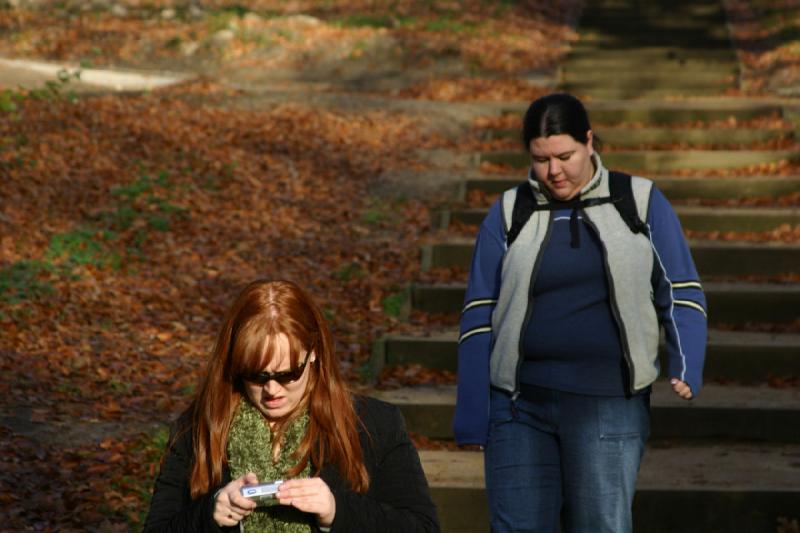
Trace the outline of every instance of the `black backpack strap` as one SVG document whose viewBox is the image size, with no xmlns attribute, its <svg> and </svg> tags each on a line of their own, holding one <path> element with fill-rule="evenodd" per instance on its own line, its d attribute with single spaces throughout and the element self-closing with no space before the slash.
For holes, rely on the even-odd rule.
<svg viewBox="0 0 800 533">
<path fill-rule="evenodd" d="M 610 194 L 614 205 L 627 225 L 633 233 L 646 233 L 646 224 L 640 219 L 634 197 L 631 183 L 632 179 L 630 175 L 615 171 L 609 171 L 609 184 Z"/>
<path fill-rule="evenodd" d="M 527 181 L 517 186 L 516 195 L 512 212 L 511 225 L 506 235 L 506 241 L 508 248 L 517 237 L 523 227 L 537 207 L 537 203 L 530 185 Z"/>
<path fill-rule="evenodd" d="M 596 198 L 576 201 L 554 205 L 538 206 L 530 184 L 526 181 L 517 186 L 510 227 L 506 235 L 506 243 L 509 248 L 535 210 L 540 209 L 552 210 L 567 207 L 572 207 L 571 225 L 572 243 L 573 247 L 579 246 L 577 227 L 577 210 L 611 201 L 623 220 L 633 233 L 646 233 L 647 226 L 640 218 L 633 193 L 631 176 L 622 172 L 610 171 L 609 176 L 610 197 Z"/>
</svg>

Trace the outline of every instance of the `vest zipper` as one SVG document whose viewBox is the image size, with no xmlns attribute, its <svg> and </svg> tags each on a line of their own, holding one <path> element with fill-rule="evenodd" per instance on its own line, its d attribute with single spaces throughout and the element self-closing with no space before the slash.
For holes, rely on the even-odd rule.
<svg viewBox="0 0 800 533">
<path fill-rule="evenodd" d="M 615 295 L 615 290 L 614 281 L 611 276 L 608 261 L 606 244 L 601 237 L 597 239 L 602 244 L 604 268 L 606 277 L 609 284 L 609 297 L 611 310 L 619 331 L 624 360 L 628 368 L 629 379 L 628 390 L 630 394 L 634 394 L 635 390 L 635 369 L 630 354 L 630 350 L 626 331 L 620 315 Z M 601 236 L 598 230 L 588 215 L 584 211 L 584 219 L 591 227 L 597 236 Z"/>
<path fill-rule="evenodd" d="M 524 360 L 523 345 L 524 336 L 532 315 L 534 283 L 536 279 L 544 251 L 551 237 L 554 215 L 555 211 L 549 211 L 547 230 L 539 248 L 531 274 L 526 311 L 520 332 L 518 347 L 518 357 L 515 375 L 515 387 L 513 393 L 515 399 L 519 395 L 520 387 L 520 376 L 521 366 Z"/>
</svg>

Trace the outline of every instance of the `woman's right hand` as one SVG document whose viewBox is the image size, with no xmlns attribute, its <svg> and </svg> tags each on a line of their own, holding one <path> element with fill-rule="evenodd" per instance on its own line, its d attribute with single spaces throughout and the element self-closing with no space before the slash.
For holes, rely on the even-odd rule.
<svg viewBox="0 0 800 533">
<path fill-rule="evenodd" d="M 243 486 L 257 484 L 258 482 L 257 476 L 253 473 L 248 473 L 232 481 L 220 489 L 216 495 L 213 516 L 214 521 L 220 526 L 234 526 L 240 522 L 243 518 L 251 513 L 257 506 L 256 502 L 242 496 L 240 491 Z"/>
</svg>

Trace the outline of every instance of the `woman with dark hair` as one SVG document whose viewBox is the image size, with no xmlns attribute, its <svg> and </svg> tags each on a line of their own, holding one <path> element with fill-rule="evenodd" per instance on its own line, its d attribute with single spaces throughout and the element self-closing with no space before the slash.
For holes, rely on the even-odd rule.
<svg viewBox="0 0 800 533">
<path fill-rule="evenodd" d="M 398 407 L 370 398 L 352 395 L 342 378 L 327 324 L 317 306 L 301 288 L 287 281 L 261 281 L 253 282 L 242 291 L 227 314 L 196 397 L 174 427 L 156 484 L 144 532 L 225 531 L 235 527 L 246 532 L 299 532 L 306 531 L 361 532 L 376 531 L 439 532 L 437 516 L 416 451 L 407 434 Z M 243 496 L 257 484 L 279 481 L 275 498 L 256 500 Z"/>
<path fill-rule="evenodd" d="M 632 532 L 631 509 L 638 470 L 650 426 L 649 405 L 651 385 L 659 374 L 659 329 L 663 328 L 668 361 L 665 370 L 674 393 L 688 401 L 701 389 L 706 337 L 706 306 L 704 294 L 678 219 L 665 197 L 646 179 L 606 170 L 595 148 L 595 139 L 584 105 L 570 94 L 553 94 L 534 101 L 525 114 L 522 141 L 532 160 L 527 181 L 503 194 L 491 208 L 478 233 L 461 321 L 457 398 L 454 430 L 458 443 L 485 445 L 485 471 L 492 532 L 523 531 L 554 532 L 561 525 L 566 532 Z"/>
</svg>

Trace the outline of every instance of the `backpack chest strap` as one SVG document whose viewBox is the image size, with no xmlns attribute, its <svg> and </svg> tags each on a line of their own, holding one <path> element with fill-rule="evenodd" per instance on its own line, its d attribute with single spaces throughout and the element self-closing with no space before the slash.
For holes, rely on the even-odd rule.
<svg viewBox="0 0 800 533">
<path fill-rule="evenodd" d="M 648 227 L 639 217 L 636 200 L 633 193 L 631 176 L 620 172 L 610 171 L 609 176 L 609 182 L 610 196 L 606 197 L 583 199 L 543 204 L 537 202 L 529 182 L 523 182 L 514 189 L 513 204 L 511 211 L 511 220 L 506 222 L 509 226 L 506 235 L 506 243 L 509 247 L 516 238 L 534 211 L 539 210 L 572 209 L 572 214 L 570 218 L 571 243 L 572 247 L 578 247 L 580 243 L 577 221 L 578 212 L 585 208 L 608 203 L 612 203 L 626 224 L 633 233 L 646 233 Z M 507 209 L 512 205 L 507 203 Z"/>
<path fill-rule="evenodd" d="M 567 209 L 571 209 L 570 222 L 570 244 L 572 248 L 576 248 L 580 247 L 580 233 L 578 223 L 578 216 L 585 208 L 610 203 L 614 201 L 610 196 L 606 197 L 583 199 L 578 199 L 562 202 L 554 202 L 546 204 L 536 204 L 529 186 L 522 184 L 517 191 L 517 201 L 527 203 L 528 201 L 520 197 L 520 194 L 526 195 L 523 191 L 527 190 L 527 195 L 530 195 L 530 199 L 533 203 L 528 210 L 515 209 L 514 215 L 512 218 L 512 225 L 507 236 L 507 241 L 508 247 L 515 240 L 524 225 L 530 217 L 531 213 L 536 210 L 549 211 Z M 524 216 L 524 221 L 522 216 L 517 217 L 518 214 Z"/>
</svg>

